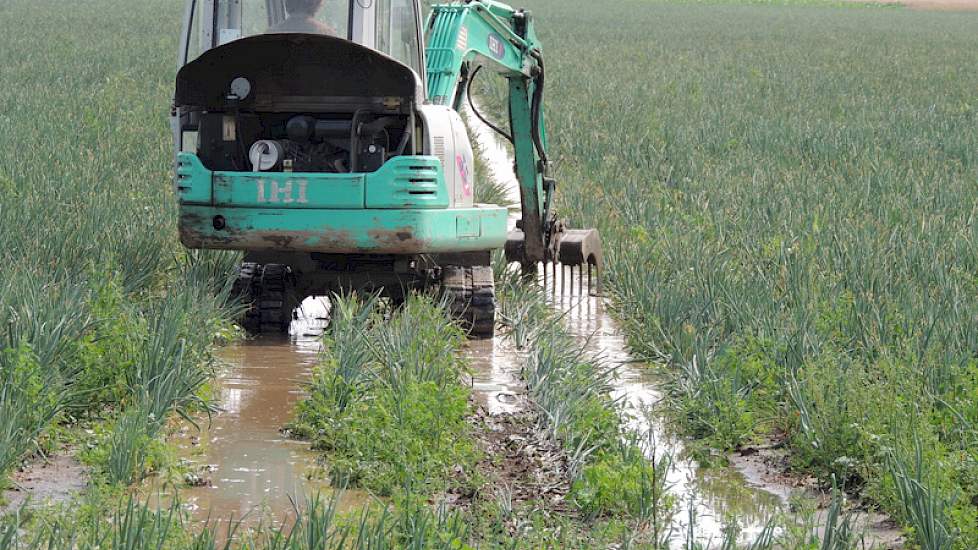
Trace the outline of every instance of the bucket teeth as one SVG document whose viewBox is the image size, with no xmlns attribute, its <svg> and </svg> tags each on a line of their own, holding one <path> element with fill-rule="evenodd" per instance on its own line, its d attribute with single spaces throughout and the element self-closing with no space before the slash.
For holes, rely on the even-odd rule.
<svg viewBox="0 0 978 550">
<path fill-rule="evenodd" d="M 599 270 L 595 264 L 577 265 L 567 265 L 556 262 L 549 262 L 544 265 L 543 272 L 543 285 L 555 294 L 574 296 L 600 296 L 600 283 Z"/>
<path fill-rule="evenodd" d="M 603 268 L 603 254 L 600 233 L 595 229 L 572 230 L 565 229 L 556 234 L 552 239 L 555 245 L 543 265 L 543 276 L 545 284 L 549 280 L 555 293 L 560 284 L 560 293 L 583 296 L 585 292 L 585 281 L 587 294 L 594 296 L 601 292 L 601 275 Z M 506 259 L 512 263 L 521 263 L 526 269 L 525 252 L 525 234 L 518 230 L 511 233 L 506 245 Z M 586 280 L 584 273 L 585 266 L 587 270 Z M 558 279 L 558 265 L 561 271 Z"/>
</svg>

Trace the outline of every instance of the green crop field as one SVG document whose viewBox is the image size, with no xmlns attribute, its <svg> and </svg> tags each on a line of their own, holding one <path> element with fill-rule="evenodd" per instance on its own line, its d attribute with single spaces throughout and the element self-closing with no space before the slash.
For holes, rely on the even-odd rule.
<svg viewBox="0 0 978 550">
<path fill-rule="evenodd" d="M 549 136 L 559 178 L 558 205 L 577 227 L 598 226 L 606 243 L 608 292 L 634 355 L 665 375 L 663 421 L 688 439 L 699 462 L 723 469 L 726 453 L 772 446 L 785 450 L 781 472 L 836 494 L 828 515 L 843 524 L 823 536 L 793 516 L 775 516 L 752 548 L 854 548 L 857 543 L 841 513 L 841 493 L 894 519 L 912 545 L 932 550 L 978 548 L 978 14 L 923 12 L 891 7 L 810 2 L 702 2 L 525 0 L 536 16 L 547 59 Z M 17 468 L 68 452 L 87 469 L 86 488 L 69 501 L 47 506 L 0 508 L 0 548 L 224 548 L 218 528 L 193 523 L 179 506 L 152 506 L 147 480 L 179 478 L 187 473 L 164 434 L 183 418 L 202 419 L 213 407 L 214 350 L 241 335 L 231 321 L 238 306 L 228 299 L 236 254 L 188 253 L 177 241 L 169 120 L 181 0 L 0 0 L 0 397 L 0 489 L 15 487 Z M 517 475 L 530 462 L 489 454 L 494 427 L 475 421 L 460 333 L 428 299 L 413 298 L 397 312 L 367 298 L 337 300 L 334 320 L 324 338 L 326 350 L 289 428 L 321 452 L 337 485 L 370 490 L 382 498 L 362 510 L 337 511 L 337 500 L 310 498 L 289 526 L 242 528 L 230 548 L 666 548 L 672 517 L 680 515 L 662 477 L 669 458 L 650 463 L 609 390 L 613 373 L 583 354 L 539 293 L 499 270 L 502 324 L 520 356 L 533 414 L 514 420 L 547 460 Z M 558 505 L 520 490 L 540 471 L 563 484 Z M 735 548 L 737 517 L 729 529 L 712 547 Z M 488 86 L 483 99 L 491 108 L 499 92 Z"/>
<path fill-rule="evenodd" d="M 541 0 L 530 3 L 542 25 L 552 79 L 549 112 L 561 183 L 561 206 L 578 226 L 598 225 L 607 243 L 612 293 L 634 351 L 672 373 L 670 408 L 678 429 L 714 449 L 731 450 L 773 440 L 787 445 L 791 470 L 844 486 L 908 525 L 923 548 L 971 548 L 977 544 L 978 384 L 978 226 L 975 219 L 978 184 L 978 14 L 910 12 L 903 9 L 687 5 L 624 1 L 593 9 L 583 4 Z"/>
<path fill-rule="evenodd" d="M 216 334 L 229 329 L 226 306 L 228 273 L 236 258 L 228 255 L 184 252 L 175 238 L 175 207 L 168 182 L 171 153 L 166 138 L 166 98 L 173 69 L 170 56 L 178 8 L 170 3 L 147 4 L 134 12 L 113 11 L 109 2 L 80 6 L 14 1 L 0 6 L 3 34 L 0 49 L 0 211 L 0 327 L 0 481 L 28 454 L 49 452 L 67 442 L 60 425 L 100 425 L 98 436 L 71 443 L 90 448 L 97 476 L 125 483 L 141 475 L 157 451 L 151 443 L 170 414 L 196 407 L 198 391 L 209 378 L 208 357 Z M 152 23 L 154 16 L 169 22 L 161 27 Z"/>
</svg>

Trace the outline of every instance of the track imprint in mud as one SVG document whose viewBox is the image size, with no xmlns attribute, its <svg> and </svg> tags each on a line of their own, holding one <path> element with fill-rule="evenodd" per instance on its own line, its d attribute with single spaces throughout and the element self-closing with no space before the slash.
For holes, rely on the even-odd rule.
<svg viewBox="0 0 978 550">
<path fill-rule="evenodd" d="M 469 420 L 483 456 L 477 468 L 486 481 L 478 491 L 483 494 L 465 495 L 447 495 L 454 505 L 466 506 L 478 498 L 484 501 L 505 501 L 508 507 L 516 512 L 506 523 L 511 535 L 518 534 L 520 505 L 531 502 L 544 505 L 549 512 L 568 513 L 572 511 L 563 498 L 570 490 L 570 481 L 568 473 L 568 459 L 563 449 L 538 430 L 536 415 L 528 410 L 493 413 L 480 406 Z"/>
</svg>

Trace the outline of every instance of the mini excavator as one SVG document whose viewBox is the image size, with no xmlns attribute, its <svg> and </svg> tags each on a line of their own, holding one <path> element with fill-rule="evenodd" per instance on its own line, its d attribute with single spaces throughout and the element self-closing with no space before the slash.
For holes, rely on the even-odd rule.
<svg viewBox="0 0 978 550">
<path fill-rule="evenodd" d="M 171 119 L 176 151 L 175 181 L 181 241 L 188 248 L 244 251 L 234 291 L 247 307 L 240 322 L 251 333 L 287 331 L 295 309 L 306 297 L 346 291 L 379 292 L 398 302 L 411 290 L 433 289 L 443 295 L 454 315 L 475 339 L 494 335 L 496 299 L 490 253 L 504 248 L 507 260 L 530 274 L 549 264 L 601 270 L 601 243 L 597 230 L 571 230 L 556 216 L 544 121 L 545 65 L 531 13 L 490 0 L 475 0 L 435 6 L 424 25 L 420 0 L 187 0 Z M 514 230 L 509 230 L 507 207 L 475 203 L 474 152 L 460 114 L 474 80 L 482 68 L 508 81 L 508 129 L 477 116 L 512 144 L 522 212 Z"/>
</svg>

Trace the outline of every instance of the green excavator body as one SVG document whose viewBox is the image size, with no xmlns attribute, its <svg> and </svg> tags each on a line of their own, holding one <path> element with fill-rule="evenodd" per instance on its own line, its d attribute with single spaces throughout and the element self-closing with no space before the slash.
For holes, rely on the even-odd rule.
<svg viewBox="0 0 978 550">
<path fill-rule="evenodd" d="M 318 4 L 283 0 L 188 0 L 172 118 L 176 148 L 175 179 L 182 243 L 192 249 L 240 250 L 246 255 L 235 291 L 250 307 L 241 323 L 251 331 L 286 330 L 293 309 L 304 297 L 353 290 L 381 292 L 397 300 L 410 290 L 435 287 L 448 296 L 452 309 L 475 336 L 492 336 L 495 304 L 490 253 L 505 247 L 507 258 L 532 271 L 542 262 L 597 266 L 602 261 L 596 231 L 568 232 L 555 216 L 543 118 L 544 65 L 530 13 L 490 0 L 477 0 L 434 7 L 426 25 L 422 25 L 420 0 L 336 1 L 321 13 L 300 13 L 297 6 Z M 472 80 L 483 66 L 509 82 L 509 131 L 490 125 L 512 143 L 522 213 L 513 225 L 507 208 L 475 202 L 475 179 L 473 150 L 460 114 Z"/>
<path fill-rule="evenodd" d="M 475 252 L 502 248 L 506 244 L 508 209 L 493 205 L 477 205 L 461 208 L 450 208 L 447 188 L 439 159 L 433 157 L 403 156 L 389 161 L 376 172 L 347 174 L 234 172 L 208 170 L 194 153 L 180 153 L 178 157 L 178 194 L 180 198 L 180 232 L 183 245 L 193 248 L 239 250 L 246 251 L 400 255 Z M 418 178 L 424 178 L 424 193 L 418 193 Z"/>
</svg>

